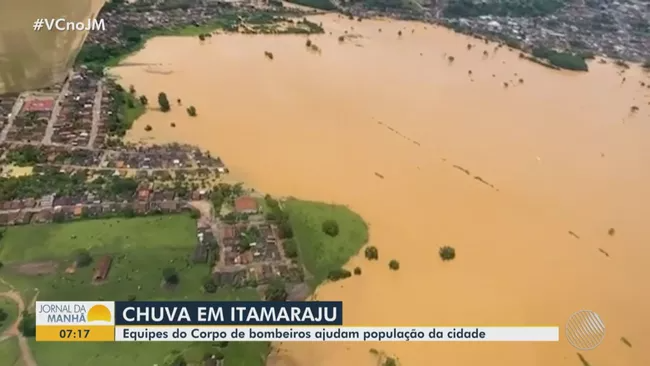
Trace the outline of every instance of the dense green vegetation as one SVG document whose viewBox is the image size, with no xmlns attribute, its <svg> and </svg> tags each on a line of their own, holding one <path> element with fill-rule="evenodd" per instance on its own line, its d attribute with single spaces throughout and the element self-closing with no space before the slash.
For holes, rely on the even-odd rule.
<svg viewBox="0 0 650 366">
<path fill-rule="evenodd" d="M 132 126 L 135 120 L 145 113 L 145 105 L 143 102 L 147 103 L 146 96 L 144 99 L 136 97 L 134 93 L 127 92 L 118 86 L 118 87 L 111 90 L 110 94 L 112 103 L 111 104 L 111 109 L 112 113 L 109 115 L 108 124 L 109 131 L 112 136 L 123 137 Z"/>
<path fill-rule="evenodd" d="M 416 5 L 415 0 L 350 0 L 345 3 L 350 4 L 357 4 L 361 3 L 364 8 L 388 13 L 399 13 L 403 15 L 406 13 L 410 13 L 419 12 L 420 8 Z"/>
<path fill-rule="evenodd" d="M 304 19 L 285 29 L 277 26 L 288 21 L 290 16 L 299 15 L 294 11 L 261 10 L 236 10 L 226 11 L 206 25 L 189 24 L 185 26 L 176 28 L 156 28 L 146 29 L 131 25 L 122 26 L 118 34 L 119 43 L 109 44 L 84 44 L 76 60 L 80 64 L 84 64 L 95 70 L 100 70 L 104 67 L 115 66 L 128 55 L 140 49 L 148 39 L 157 36 L 173 35 L 188 36 L 197 36 L 209 34 L 216 30 L 223 30 L 229 32 L 237 32 L 240 24 L 248 24 L 253 32 L 266 33 L 323 33 L 323 29 L 317 24 L 308 21 Z"/>
<path fill-rule="evenodd" d="M 13 324 L 16 320 L 18 316 L 18 308 L 16 303 L 11 300 L 7 298 L 1 297 L 0 300 L 0 335 Z M 1 352 L 0 355 L 1 358 Z"/>
<path fill-rule="evenodd" d="M 33 197 L 40 197 L 47 194 L 55 193 L 60 196 L 70 196 L 81 195 L 87 192 L 93 192 L 101 196 L 112 197 L 116 199 L 133 197 L 137 188 L 138 183 L 135 179 L 113 176 L 111 170 L 107 171 L 107 176 L 97 178 L 88 183 L 88 176 L 82 171 L 78 171 L 73 174 L 62 173 L 56 167 L 43 169 L 37 174 L 33 174 L 17 177 L 0 177 L 0 201 L 7 201 L 15 199 L 21 199 Z"/>
<path fill-rule="evenodd" d="M 334 280 L 351 276 L 351 272 L 340 269 L 348 261 L 350 257 L 356 254 L 368 240 L 368 233 L 367 226 L 361 217 L 344 206 L 290 199 L 284 203 L 285 210 L 289 215 L 289 220 L 299 247 L 300 257 L 307 270 L 314 277 L 310 282 L 315 285 L 327 279 Z M 339 231 L 336 236 L 331 236 L 322 231 L 322 224 L 328 220 L 334 220 L 338 225 Z"/>
<path fill-rule="evenodd" d="M 288 2 L 313 8 L 323 10 L 330 11 L 337 10 L 337 7 L 329 0 L 288 0 Z"/>
<path fill-rule="evenodd" d="M 532 54 L 535 57 L 546 60 L 552 65 L 564 69 L 578 71 L 588 71 L 588 66 L 584 58 L 579 55 L 566 52 L 560 52 L 541 47 L 533 49 Z"/>
<path fill-rule="evenodd" d="M 560 0 L 532 0 L 528 1 L 508 0 L 492 0 L 484 2 L 469 0 L 451 0 L 445 8 L 444 13 L 445 17 L 464 18 L 478 17 L 485 15 L 521 17 L 534 17 L 548 15 L 553 13 L 558 10 L 564 5 L 564 1 Z"/>
<path fill-rule="evenodd" d="M 36 147 L 32 145 L 25 145 L 23 147 L 9 151 L 6 156 L 6 160 L 10 163 L 20 167 L 32 166 L 41 163 L 45 161 L 45 157 L 40 150 Z"/>
</svg>

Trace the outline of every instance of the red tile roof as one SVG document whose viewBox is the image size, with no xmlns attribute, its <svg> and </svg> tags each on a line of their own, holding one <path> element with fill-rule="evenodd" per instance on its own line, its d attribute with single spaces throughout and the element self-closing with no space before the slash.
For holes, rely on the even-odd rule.
<svg viewBox="0 0 650 366">
<path fill-rule="evenodd" d="M 244 196 L 236 199 L 234 203 L 235 205 L 235 211 L 239 212 L 256 211 L 257 211 L 258 207 L 257 201 L 253 198 L 248 196 Z"/>
</svg>

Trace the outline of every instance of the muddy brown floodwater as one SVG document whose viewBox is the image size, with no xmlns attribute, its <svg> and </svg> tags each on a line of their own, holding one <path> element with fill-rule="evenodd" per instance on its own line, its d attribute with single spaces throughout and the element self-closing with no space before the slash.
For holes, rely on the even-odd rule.
<svg viewBox="0 0 650 366">
<path fill-rule="evenodd" d="M 518 52 L 496 47 L 428 25 L 393 21 L 351 21 L 328 15 L 315 18 L 330 34 L 310 38 L 323 50 L 320 55 L 307 51 L 304 36 L 218 35 L 202 44 L 195 38 L 155 38 L 128 62 L 159 64 L 165 75 L 146 66 L 116 68 L 114 72 L 154 102 L 161 91 L 185 104 L 165 114 L 151 110 L 137 121 L 129 138 L 160 142 L 181 141 L 200 145 L 223 157 L 234 177 L 271 194 L 348 204 L 370 223 L 370 242 L 380 249 L 381 261 L 374 263 L 353 257 L 350 266 L 362 266 L 364 275 L 318 288 L 318 299 L 344 301 L 346 325 L 563 325 L 572 313 L 583 308 L 598 312 L 608 327 L 604 344 L 583 355 L 593 365 L 648 366 L 650 357 L 642 348 L 650 343 L 650 322 L 643 322 L 650 304 L 646 281 L 650 276 L 650 145 L 649 90 L 639 84 L 649 78 L 636 68 L 625 71 L 626 83 L 615 67 L 594 62 L 588 74 L 553 71 L 519 59 Z M 581 365 L 573 348 L 563 339 L 557 344 L 490 343 L 470 344 L 436 343 L 299 343 L 281 344 L 278 365 L 374 365 L 370 347 L 398 356 L 404 366 L 448 365 L 540 366 Z M 436 253 L 441 245 L 453 245 L 458 259 L 443 264 Z M 339 44 L 337 38 L 346 30 L 362 37 Z M 393 257 L 401 262 L 400 272 L 388 271 L 387 263 Z M 198 117 L 190 119 L 183 109 L 190 104 L 197 107 Z M 624 346 L 619 337 L 626 337 L 635 347 Z M 263 56 L 266 50 L 275 54 L 272 61 Z"/>
</svg>

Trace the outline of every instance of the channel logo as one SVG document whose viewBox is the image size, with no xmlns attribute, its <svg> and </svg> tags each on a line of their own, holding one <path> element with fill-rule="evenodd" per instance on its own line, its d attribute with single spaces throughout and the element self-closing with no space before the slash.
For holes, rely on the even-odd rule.
<svg viewBox="0 0 650 366">
<path fill-rule="evenodd" d="M 83 324 L 102 325 L 114 325 L 114 302 L 44 302 L 38 301 L 36 305 L 36 315 L 37 325 L 79 325 Z"/>
</svg>

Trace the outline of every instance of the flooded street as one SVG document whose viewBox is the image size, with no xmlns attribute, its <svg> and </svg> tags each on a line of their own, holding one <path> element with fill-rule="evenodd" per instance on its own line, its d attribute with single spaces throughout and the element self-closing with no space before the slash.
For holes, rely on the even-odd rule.
<svg viewBox="0 0 650 366">
<path fill-rule="evenodd" d="M 463 325 L 557 325 L 561 327 L 573 312 L 584 309 L 598 312 L 608 328 L 604 343 L 583 356 L 594 366 L 638 366 L 650 364 L 650 356 L 642 350 L 650 341 L 650 322 L 643 322 L 650 300 L 645 280 L 650 277 L 650 229 L 647 224 L 650 213 L 650 90 L 639 83 L 650 84 L 650 78 L 637 69 L 626 70 L 624 83 L 617 67 L 592 62 L 589 74 L 553 71 L 519 58 L 519 53 L 423 24 L 392 21 L 352 21 L 331 15 L 315 17 L 330 34 L 310 38 L 323 51 L 319 54 L 307 50 L 305 36 L 218 35 L 201 44 L 197 38 L 156 38 L 126 62 L 158 65 L 121 67 L 112 71 L 155 104 L 158 92 L 166 92 L 173 106 L 168 114 L 150 111 L 137 121 L 128 138 L 153 142 L 180 141 L 199 145 L 222 157 L 235 178 L 267 193 L 347 204 L 370 224 L 370 242 L 379 248 L 380 262 L 353 257 L 351 266 L 361 265 L 364 275 L 318 288 L 318 300 L 343 300 L 346 325 L 392 326 Z M 375 365 L 370 347 L 398 357 L 403 365 L 581 366 L 575 351 L 563 338 L 558 344 L 355 343 L 287 343 L 279 345 L 278 365 L 339 366 Z M 456 247 L 457 260 L 443 264 L 437 254 L 442 244 Z M 388 270 L 389 259 L 400 260 L 399 272 Z M 195 105 L 199 116 L 189 118 L 184 108 Z M 337 41 L 346 30 L 360 37 Z M 626 337 L 634 347 L 625 346 L 619 338 Z M 263 55 L 265 51 L 274 53 L 272 62 Z"/>
</svg>

